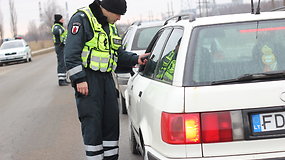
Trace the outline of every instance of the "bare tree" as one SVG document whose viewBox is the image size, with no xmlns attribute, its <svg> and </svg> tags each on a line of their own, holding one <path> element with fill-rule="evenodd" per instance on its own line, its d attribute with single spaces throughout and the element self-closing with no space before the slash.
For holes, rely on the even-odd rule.
<svg viewBox="0 0 285 160">
<path fill-rule="evenodd" d="M 17 35 L 17 16 L 14 4 L 14 0 L 9 0 L 10 15 L 11 25 L 11 31 L 13 36 L 16 37 Z"/>
<path fill-rule="evenodd" d="M 4 37 L 4 33 L 3 22 L 3 15 L 0 7 L 0 44 L 1 44 L 4 38 L 3 35 Z"/>
<path fill-rule="evenodd" d="M 30 21 L 28 27 L 28 31 L 26 35 L 25 36 L 27 41 L 36 41 L 36 43 L 39 39 L 40 38 L 39 33 L 39 29 L 36 24 L 35 21 Z"/>
<path fill-rule="evenodd" d="M 54 14 L 60 13 L 63 9 L 57 4 L 55 0 L 48 0 L 44 6 L 42 10 L 43 13 L 39 13 L 41 14 L 41 19 L 42 23 L 40 27 L 43 30 L 44 34 L 43 32 L 42 36 L 46 36 L 50 38 L 51 34 L 50 35 L 52 25 L 54 24 Z"/>
</svg>

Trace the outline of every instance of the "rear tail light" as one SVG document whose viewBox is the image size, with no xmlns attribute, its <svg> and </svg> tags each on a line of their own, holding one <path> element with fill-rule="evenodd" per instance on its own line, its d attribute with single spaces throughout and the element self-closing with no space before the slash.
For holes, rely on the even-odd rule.
<svg viewBox="0 0 285 160">
<path fill-rule="evenodd" d="M 162 113 L 161 122 L 161 128 L 162 140 L 167 143 L 172 144 L 190 144 L 205 143 L 226 142 L 244 139 L 243 134 L 243 127 L 241 111 L 228 111 L 226 112 L 216 112 L 198 113 L 182 114 Z"/>
<path fill-rule="evenodd" d="M 198 113 L 192 114 L 172 114 L 163 112 L 162 115 L 161 122 L 161 126 L 162 138 L 164 142 L 171 144 L 191 144 L 200 143 L 200 116 Z"/>
<path fill-rule="evenodd" d="M 201 114 L 202 132 L 202 138 L 204 143 L 221 142 L 233 141 L 232 132 L 232 128 L 230 112 L 212 112 L 210 113 L 203 113 Z"/>
</svg>

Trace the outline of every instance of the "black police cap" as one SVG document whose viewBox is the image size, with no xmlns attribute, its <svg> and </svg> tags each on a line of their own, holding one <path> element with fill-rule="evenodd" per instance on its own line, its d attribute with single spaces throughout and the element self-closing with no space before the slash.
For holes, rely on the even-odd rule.
<svg viewBox="0 0 285 160">
<path fill-rule="evenodd" d="M 63 16 L 59 14 L 55 14 L 54 17 L 55 22 L 59 22 L 59 20 L 61 20 Z"/>
<path fill-rule="evenodd" d="M 102 7 L 110 12 L 121 15 L 124 15 L 126 13 L 127 9 L 127 5 L 125 0 L 102 0 L 101 3 L 101 5 Z"/>
</svg>

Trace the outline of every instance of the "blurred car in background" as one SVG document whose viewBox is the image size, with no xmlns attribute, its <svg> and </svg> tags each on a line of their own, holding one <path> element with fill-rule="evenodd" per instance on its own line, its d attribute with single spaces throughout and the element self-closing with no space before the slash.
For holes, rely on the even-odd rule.
<svg viewBox="0 0 285 160">
<path fill-rule="evenodd" d="M 32 60 L 31 49 L 24 39 L 16 39 L 12 40 L 4 41 L 0 48 L 0 65 L 11 62 L 22 61 L 28 62 Z"/>
<path fill-rule="evenodd" d="M 148 45 L 155 34 L 163 25 L 164 21 L 149 21 L 147 22 L 136 22 L 134 23 L 128 28 L 123 36 L 122 45 L 125 50 L 131 52 L 133 52 L 139 55 L 143 53 L 145 53 L 145 51 Z M 125 97 L 124 93 L 129 77 L 134 74 L 137 70 L 137 69 L 136 65 L 134 68 L 123 68 L 125 67 L 118 68 L 114 77 L 118 91 L 120 101 L 122 105 L 122 113 L 126 115 L 127 111 L 125 105 Z"/>
</svg>

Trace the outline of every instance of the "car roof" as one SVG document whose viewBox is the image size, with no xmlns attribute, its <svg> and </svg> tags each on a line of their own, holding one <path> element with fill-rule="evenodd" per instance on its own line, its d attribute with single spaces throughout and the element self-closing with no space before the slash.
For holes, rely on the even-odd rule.
<svg viewBox="0 0 285 160">
<path fill-rule="evenodd" d="M 136 21 L 138 22 L 134 22 L 131 26 L 137 26 L 139 28 L 144 28 L 158 26 L 163 26 L 164 22 L 165 21 Z"/>
<path fill-rule="evenodd" d="M 244 13 L 238 14 L 222 15 L 205 17 L 197 18 L 194 20 L 190 22 L 189 20 L 183 20 L 179 21 L 176 23 L 174 24 L 185 25 L 189 25 L 190 23 L 194 26 L 198 26 L 209 25 L 217 24 L 234 23 L 250 21 L 262 20 L 277 19 L 284 19 L 285 17 L 284 11 L 276 11 L 274 12 L 262 12 L 259 14 Z M 173 25 L 173 23 L 169 23 L 168 25 Z"/>
</svg>

